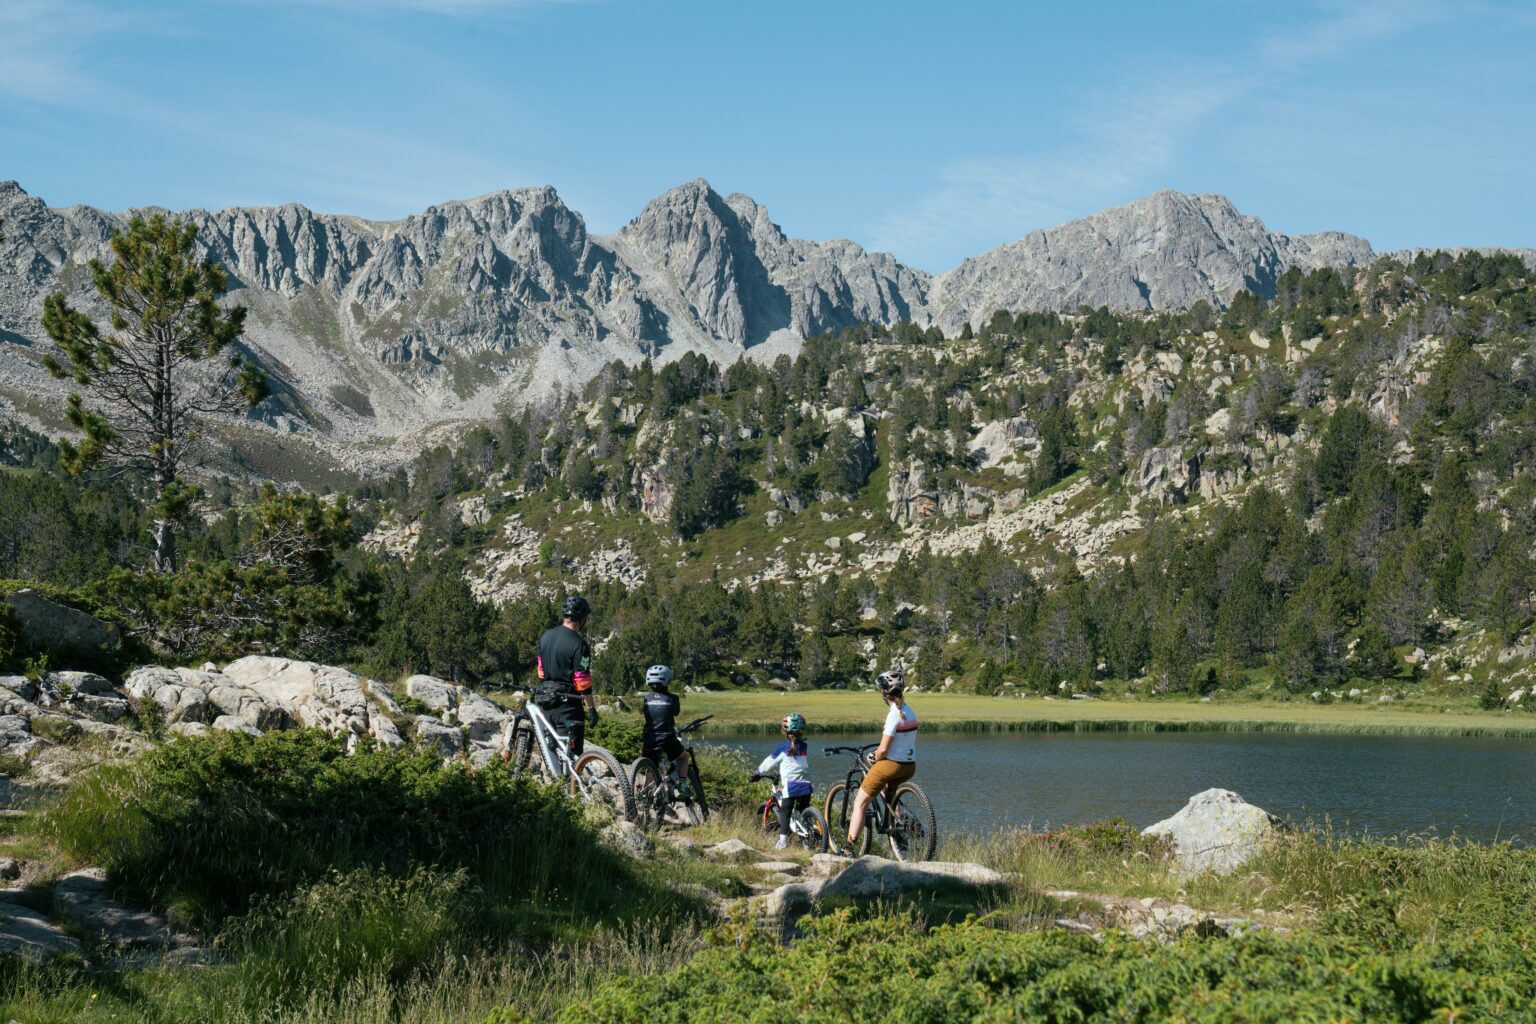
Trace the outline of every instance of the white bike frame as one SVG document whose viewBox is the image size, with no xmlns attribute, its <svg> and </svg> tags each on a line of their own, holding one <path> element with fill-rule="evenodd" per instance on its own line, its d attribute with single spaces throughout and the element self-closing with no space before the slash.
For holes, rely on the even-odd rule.
<svg viewBox="0 0 1536 1024">
<path fill-rule="evenodd" d="M 803 837 L 809 837 L 810 834 L 800 821 L 799 813 L 791 812 L 789 818 L 790 829 L 793 834 Z M 780 795 L 775 786 L 773 797 L 775 808 L 781 807 L 785 798 Z"/>
<path fill-rule="evenodd" d="M 587 784 L 574 770 L 574 761 L 569 753 L 569 737 L 561 734 L 556 730 L 535 702 L 529 700 L 523 708 L 533 725 L 532 730 L 547 769 L 557 779 L 570 775 L 574 778 L 583 796 L 587 796 Z"/>
</svg>

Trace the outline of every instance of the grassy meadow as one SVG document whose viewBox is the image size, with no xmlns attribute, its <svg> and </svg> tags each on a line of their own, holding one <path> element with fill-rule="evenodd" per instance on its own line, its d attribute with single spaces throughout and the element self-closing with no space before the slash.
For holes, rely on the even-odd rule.
<svg viewBox="0 0 1536 1024">
<path fill-rule="evenodd" d="M 1319 704 L 1292 702 L 1102 699 L 1080 701 L 1034 697 L 991 697 L 963 694 L 917 693 L 911 699 L 926 729 L 948 731 L 1249 731 L 1419 735 L 1536 736 L 1536 718 L 1459 707 L 1397 706 L 1347 703 Z M 884 708 L 877 695 L 867 691 L 766 692 L 761 690 L 694 693 L 683 696 L 683 719 L 712 714 L 706 732 L 777 732 L 782 716 L 792 709 L 806 716 L 813 732 L 874 732 L 884 718 Z"/>
</svg>

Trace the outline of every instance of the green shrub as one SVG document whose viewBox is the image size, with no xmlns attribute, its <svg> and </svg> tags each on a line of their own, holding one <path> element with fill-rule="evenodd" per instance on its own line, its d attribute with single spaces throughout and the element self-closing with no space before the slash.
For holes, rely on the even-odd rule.
<svg viewBox="0 0 1536 1024">
<path fill-rule="evenodd" d="M 1397 951 L 1384 951 L 1367 942 L 1306 932 L 1288 938 L 1261 933 L 1241 938 L 1184 938 L 1165 946 L 1110 933 L 1101 940 L 1059 931 L 1007 932 L 974 921 L 924 932 L 916 920 L 901 916 L 857 920 L 843 912 L 815 922 L 810 936 L 785 948 L 749 930 L 732 930 L 721 945 L 660 977 L 623 978 L 605 985 L 589 1002 L 566 1009 L 557 1019 L 568 1024 L 663 1024 L 701 1020 L 826 1022 L 856 1020 L 1179 1021 L 1194 1024 L 1258 1021 L 1523 1019 L 1536 1005 L 1536 977 L 1529 950 L 1536 928 L 1498 934 L 1474 930 Z"/>
<path fill-rule="evenodd" d="M 612 714 L 600 716 L 597 726 L 587 731 L 587 739 L 607 749 L 626 765 L 641 756 L 643 727 L 640 716 Z"/>
<path fill-rule="evenodd" d="M 1145 835 L 1124 817 L 1113 817 L 1082 825 L 1066 825 L 1030 837 L 1031 841 L 1038 842 L 1067 854 L 1079 856 L 1104 854 L 1131 855 L 1142 853 L 1159 860 L 1169 852 L 1169 842 L 1166 837 Z"/>
<path fill-rule="evenodd" d="M 236 921 L 220 938 L 221 949 L 239 959 L 249 982 L 273 1004 L 286 1003 L 293 995 L 323 989 L 337 991 L 355 978 L 372 974 L 399 985 L 431 971 L 447 955 L 474 951 L 462 924 L 476 916 L 472 889 L 466 871 L 441 872 L 420 868 L 403 877 L 366 869 L 334 874 L 312 885 L 263 900 L 251 913 Z"/>
<path fill-rule="evenodd" d="M 748 780 L 755 765 L 749 763 L 746 753 L 737 747 L 721 744 L 695 744 L 693 750 L 707 798 L 711 805 L 717 807 L 741 806 L 750 807 L 762 801 L 764 794 Z"/>
<path fill-rule="evenodd" d="M 25 643 L 14 610 L 7 604 L 0 600 L 0 671 L 19 671 L 30 653 Z"/>
<path fill-rule="evenodd" d="M 151 905 L 175 907 L 195 924 L 207 926 L 337 873 L 364 868 L 405 876 L 421 867 L 450 872 L 462 868 L 483 892 L 476 919 L 460 922 L 467 932 L 505 937 L 534 931 L 546 917 L 596 919 L 650 897 L 629 866 L 597 841 L 577 808 L 560 795 L 498 765 L 473 773 L 443 765 L 428 751 L 367 749 L 348 757 L 342 741 L 317 730 L 297 730 L 254 737 L 236 733 L 174 739 L 129 765 L 103 766 L 78 782 L 38 818 L 36 827 L 72 858 L 107 868 L 114 882 Z"/>
</svg>

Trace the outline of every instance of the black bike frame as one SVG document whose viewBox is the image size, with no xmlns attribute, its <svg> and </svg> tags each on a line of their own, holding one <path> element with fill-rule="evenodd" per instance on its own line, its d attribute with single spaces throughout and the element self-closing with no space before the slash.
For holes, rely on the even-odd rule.
<svg viewBox="0 0 1536 1024">
<path fill-rule="evenodd" d="M 839 824 L 850 819 L 852 804 L 859 786 L 869 770 L 861 763 L 865 752 L 876 748 L 879 744 L 870 744 L 860 747 L 840 747 L 824 748 L 824 756 L 830 756 L 836 753 L 853 751 L 856 766 L 849 770 L 845 778 L 845 787 L 842 798 L 843 806 Z M 889 819 L 884 786 L 869 802 L 867 808 L 871 818 L 870 825 L 880 834 L 889 834 Z"/>
</svg>

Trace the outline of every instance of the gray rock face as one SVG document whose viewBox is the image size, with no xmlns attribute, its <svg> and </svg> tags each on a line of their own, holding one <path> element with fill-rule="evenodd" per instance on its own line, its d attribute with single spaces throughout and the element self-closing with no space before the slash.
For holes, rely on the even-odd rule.
<svg viewBox="0 0 1536 1024">
<path fill-rule="evenodd" d="M 175 932 L 160 915 L 128 906 L 112 898 L 107 891 L 104 872 L 98 869 L 86 869 L 67 874 L 56 884 L 53 894 L 54 915 L 71 920 L 84 930 L 97 934 L 110 946 L 119 949 L 171 949 L 196 947 L 196 940 L 191 936 Z"/>
<path fill-rule="evenodd" d="M 695 328 L 745 350 L 782 333 L 796 339 L 866 321 L 886 323 L 920 318 L 928 281 L 927 274 L 904 267 L 886 254 L 871 254 L 847 240 L 819 243 L 788 239 L 763 208 L 744 194 L 722 197 L 700 178 L 656 198 L 612 239 L 614 246 L 647 282 L 674 281 L 676 294 L 655 296 L 657 305 L 669 314 L 689 314 Z"/>
<path fill-rule="evenodd" d="M 1341 232 L 1292 237 L 1269 232 L 1257 218 L 1241 214 L 1226 198 L 1215 195 L 1188 195 L 1166 191 L 1054 228 L 1034 231 L 1019 240 L 969 260 L 934 282 L 930 317 L 949 334 L 969 321 L 976 328 L 993 310 L 1074 309 L 1083 304 L 1129 310 L 1182 308 L 1202 299 L 1221 309 L 1242 288 L 1270 294 L 1278 277 L 1293 265 L 1305 270 L 1370 262 L 1374 255 L 1367 241 Z"/>
<path fill-rule="evenodd" d="M 1274 836 L 1280 822 L 1267 812 L 1244 801 L 1242 797 L 1231 791 L 1212 788 L 1196 795 L 1176 814 L 1145 829 L 1144 835 L 1169 837 L 1180 869 L 1189 874 L 1198 874 L 1207 871 L 1225 874 L 1237 869 L 1257 855 Z"/>
<path fill-rule="evenodd" d="M 551 188 L 524 188 L 438 205 L 394 223 L 315 213 L 297 205 L 188 212 L 207 254 L 231 271 L 234 300 L 251 307 L 244 344 L 271 371 L 275 391 L 245 427 L 302 432 L 320 446 L 386 464 L 414 455 L 420 434 L 442 424 L 490 417 L 504 404 L 579 386 L 610 359 L 670 358 L 692 351 L 728 363 L 746 352 L 764 358 L 797 350 L 805 336 L 862 322 L 938 324 L 950 333 L 999 309 L 1073 308 L 1082 303 L 1129 309 L 1167 309 L 1203 299 L 1221 306 L 1242 286 L 1267 290 L 1286 268 L 1353 264 L 1372 258 L 1364 240 L 1336 233 L 1292 237 L 1270 232 L 1222 198 L 1164 192 L 1060 227 L 1038 231 L 935 277 L 845 240 L 814 242 L 788 238 L 755 201 L 692 181 L 659 197 L 615 235 L 594 237 Z M 57 289 L 99 315 L 85 263 L 108 252 L 109 235 L 130 217 L 80 206 L 54 210 L 10 181 L 0 188 L 0 397 L 66 391 L 40 369 L 50 347 L 40 327 L 43 298 Z M 351 444 L 397 438 L 394 453 Z M 668 504 L 666 479 L 657 478 L 653 506 Z"/>
<path fill-rule="evenodd" d="M 1177 446 L 1165 446 L 1147 450 L 1140 461 L 1134 482 L 1143 494 L 1162 505 L 1182 502 L 1200 483 L 1200 461 L 1198 457 L 1185 458 Z"/>
<path fill-rule="evenodd" d="M 0 901 L 0 954 L 14 955 L 33 963 L 44 963 L 62 955 L 80 955 L 83 950 L 80 942 L 50 922 L 45 915 L 19 904 L 8 901 Z"/>
<path fill-rule="evenodd" d="M 32 647 L 45 653 L 55 662 L 70 663 L 88 663 L 97 661 L 117 648 L 121 642 L 121 632 L 117 627 L 76 609 L 59 604 L 30 589 L 22 589 L 3 598 L 15 613 L 22 635 Z M 0 332 L 0 360 L 9 346 Z"/>
</svg>

